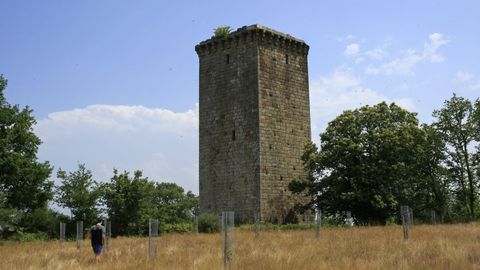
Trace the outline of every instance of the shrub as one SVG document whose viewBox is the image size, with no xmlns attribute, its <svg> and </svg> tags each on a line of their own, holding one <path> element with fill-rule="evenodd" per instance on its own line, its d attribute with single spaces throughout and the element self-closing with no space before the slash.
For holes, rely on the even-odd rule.
<svg viewBox="0 0 480 270">
<path fill-rule="evenodd" d="M 230 26 L 220 26 L 214 29 L 214 37 L 217 38 L 225 38 L 230 34 L 231 30 Z"/>
<path fill-rule="evenodd" d="M 167 233 L 186 233 L 191 232 L 192 228 L 192 224 L 190 223 L 178 223 L 174 224 L 165 224 L 163 228 L 162 232 Z"/>
<path fill-rule="evenodd" d="M 21 233 L 19 239 L 17 239 L 21 242 L 25 242 L 42 241 L 46 241 L 49 239 L 48 234 L 44 232 L 29 233 L 23 232 L 25 233 Z"/>
<path fill-rule="evenodd" d="M 218 216 L 210 213 L 203 213 L 199 215 L 198 220 L 198 230 L 199 232 L 210 233 L 217 232 L 220 230 L 219 225 L 219 220 Z"/>
</svg>

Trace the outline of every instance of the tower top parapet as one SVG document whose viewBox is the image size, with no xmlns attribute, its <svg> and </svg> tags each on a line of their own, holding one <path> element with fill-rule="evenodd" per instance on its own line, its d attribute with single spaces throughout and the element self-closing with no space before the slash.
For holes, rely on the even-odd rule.
<svg viewBox="0 0 480 270">
<path fill-rule="evenodd" d="M 305 56 L 308 54 L 309 46 L 302 40 L 281 32 L 272 29 L 259 24 L 255 24 L 248 26 L 244 26 L 229 34 L 225 37 L 211 37 L 211 38 L 201 42 L 194 47 L 198 55 L 210 54 L 219 50 L 224 50 L 229 48 L 232 46 L 237 46 L 246 42 L 258 41 L 259 43 L 273 46 L 277 46 L 285 49 Z"/>
</svg>

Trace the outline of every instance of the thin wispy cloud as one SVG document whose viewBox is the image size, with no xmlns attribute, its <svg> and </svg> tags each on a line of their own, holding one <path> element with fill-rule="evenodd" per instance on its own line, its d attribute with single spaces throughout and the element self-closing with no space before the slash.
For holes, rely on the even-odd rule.
<svg viewBox="0 0 480 270">
<path fill-rule="evenodd" d="M 355 36 L 352 34 L 348 34 L 344 36 L 340 36 L 336 37 L 336 40 L 341 42 L 346 41 L 350 41 L 355 39 Z"/>
<path fill-rule="evenodd" d="M 472 81 L 475 76 L 471 73 L 463 71 L 458 71 L 453 81 L 455 83 L 463 83 L 467 82 Z"/>
<path fill-rule="evenodd" d="M 374 48 L 376 49 L 369 50 L 364 53 L 367 56 L 371 59 L 375 60 L 379 60 L 379 61 L 384 59 L 387 53 L 386 53 L 384 49 L 378 48 Z"/>
<path fill-rule="evenodd" d="M 466 92 L 478 92 L 480 95 L 480 80 L 472 73 L 464 71 L 458 71 L 455 76 L 452 80 L 452 84 L 456 91 L 463 93 Z"/>
<path fill-rule="evenodd" d="M 428 40 L 424 42 L 423 48 L 421 50 L 417 50 L 410 48 L 406 50 L 403 56 L 393 59 L 377 66 L 373 65 L 368 66 L 364 69 L 365 74 L 374 75 L 410 75 L 414 74 L 414 70 L 417 65 L 423 63 L 439 63 L 445 61 L 445 56 L 438 52 L 441 47 L 450 41 L 440 33 L 434 33 L 429 35 Z"/>
<path fill-rule="evenodd" d="M 365 39 L 360 42 L 353 42 L 347 45 L 344 50 L 344 56 L 348 58 L 353 59 L 355 64 L 359 64 L 369 60 L 376 61 L 381 61 L 386 58 L 388 54 L 387 50 L 390 45 L 391 41 L 391 37 L 387 37 L 382 44 L 372 49 L 360 49 L 364 46 L 360 44 L 368 43 Z"/>
<path fill-rule="evenodd" d="M 357 43 L 352 43 L 348 45 L 347 45 L 345 49 L 344 54 L 346 56 L 353 56 L 357 55 L 360 49 L 360 45 Z"/>
<path fill-rule="evenodd" d="M 366 105 L 373 105 L 383 101 L 396 103 L 400 106 L 408 110 L 415 110 L 414 102 L 408 98 L 393 98 L 383 95 L 371 88 L 364 86 L 360 77 L 357 77 L 348 70 L 339 69 L 329 74 L 321 77 L 317 80 L 313 80 L 310 90 L 311 115 L 312 129 L 312 139 L 318 139 L 318 134 L 326 128 L 327 123 L 343 112 L 344 110 L 353 109 Z"/>
</svg>

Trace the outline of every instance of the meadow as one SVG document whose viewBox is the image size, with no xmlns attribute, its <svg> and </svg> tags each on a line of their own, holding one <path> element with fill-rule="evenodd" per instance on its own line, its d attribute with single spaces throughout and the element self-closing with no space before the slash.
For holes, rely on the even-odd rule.
<svg viewBox="0 0 480 270">
<path fill-rule="evenodd" d="M 480 269 L 480 223 L 449 225 L 416 225 L 411 228 L 409 240 L 404 241 L 401 226 L 334 228 L 322 229 L 320 239 L 315 239 L 315 230 L 275 231 L 262 231 L 257 240 L 253 231 L 236 229 L 235 234 L 235 251 L 231 269 L 385 269 Z M 131 238 L 121 237 L 112 239 L 110 251 L 103 256 L 103 261 L 97 264 L 93 260 L 93 255 L 87 239 L 83 242 L 80 251 L 76 247 L 76 242 L 60 242 L 4 243 L 0 246 L 0 269 L 180 269 L 223 269 L 222 248 L 222 236 L 218 234 L 170 234 L 159 236 L 156 259 L 148 259 L 148 238 Z"/>
</svg>

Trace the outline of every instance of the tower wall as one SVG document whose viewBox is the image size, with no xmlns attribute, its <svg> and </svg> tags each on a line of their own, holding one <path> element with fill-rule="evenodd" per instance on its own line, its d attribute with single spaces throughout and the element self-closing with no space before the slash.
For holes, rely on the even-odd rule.
<svg viewBox="0 0 480 270">
<path fill-rule="evenodd" d="M 310 138 L 310 129 L 307 61 L 308 47 L 303 41 L 259 25 L 253 25 L 236 30 L 224 39 L 213 38 L 200 43 L 196 48 L 200 62 L 200 211 L 215 213 L 228 210 L 235 211 L 237 217 L 243 222 L 253 221 L 254 212 L 261 211 L 262 220 L 282 221 L 296 202 L 304 200 L 297 195 L 293 196 L 288 190 L 288 184 L 295 179 L 303 179 L 305 175 L 300 157 L 303 153 L 303 146 Z"/>
<path fill-rule="evenodd" d="M 200 62 L 200 109 L 199 113 L 200 127 L 200 189 L 200 212 L 220 213 L 222 211 L 235 211 L 237 216 L 250 216 L 259 206 L 259 125 L 258 96 L 258 55 L 257 44 L 254 36 L 244 33 L 227 40 L 213 41 L 204 46 L 197 46 Z"/>
<path fill-rule="evenodd" d="M 265 32 L 259 40 L 259 65 L 260 149 L 261 171 L 260 175 L 261 183 L 261 206 L 263 219 L 275 222 L 283 221 L 288 215 L 290 219 L 296 217 L 290 213 L 295 204 L 299 202 L 305 202 L 305 198 L 300 195 L 292 195 L 287 186 L 292 180 L 305 179 L 306 175 L 300 158 L 303 154 L 305 142 L 310 141 L 310 124 L 307 57 L 308 47 L 305 43 L 294 42 L 277 35 Z"/>
</svg>

